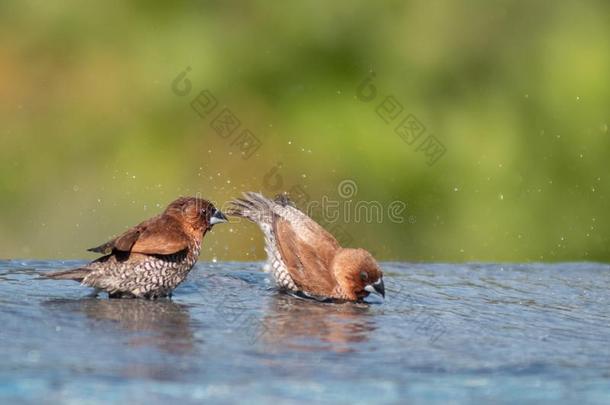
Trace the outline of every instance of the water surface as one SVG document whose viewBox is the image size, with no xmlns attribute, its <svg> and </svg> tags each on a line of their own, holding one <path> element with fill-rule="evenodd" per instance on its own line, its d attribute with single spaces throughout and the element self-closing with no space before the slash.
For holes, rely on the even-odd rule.
<svg viewBox="0 0 610 405">
<path fill-rule="evenodd" d="M 112 400 L 151 404 L 169 401 L 219 403 L 243 402 L 314 403 L 513 403 L 610 403 L 610 265 L 583 263 L 510 265 L 504 264 L 431 264 L 383 263 L 386 301 L 372 299 L 370 304 L 322 304 L 277 293 L 258 263 L 199 263 L 187 280 L 176 291 L 172 300 L 109 300 L 104 296 L 90 297 L 91 290 L 73 282 L 38 280 L 38 273 L 70 267 L 80 262 L 34 261 L 4 261 L 0 265 L 0 403 L 31 402 L 105 403 Z"/>
</svg>

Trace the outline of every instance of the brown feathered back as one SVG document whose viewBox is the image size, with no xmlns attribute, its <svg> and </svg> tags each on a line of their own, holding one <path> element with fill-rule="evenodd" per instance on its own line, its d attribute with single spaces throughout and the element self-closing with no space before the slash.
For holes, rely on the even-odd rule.
<svg viewBox="0 0 610 405">
<path fill-rule="evenodd" d="M 167 255 L 179 252 L 188 247 L 189 237 L 182 228 L 181 224 L 173 217 L 163 217 L 159 216 L 143 222 L 129 229 L 119 236 L 100 246 L 89 249 L 89 251 L 105 254 L 109 254 L 115 250 L 125 252 L 132 252 L 137 253 Z"/>
<path fill-rule="evenodd" d="M 209 213 L 202 214 L 202 211 L 215 209 L 208 201 L 193 197 L 182 197 L 171 203 L 163 213 L 147 220 L 129 229 L 117 237 L 101 245 L 87 250 L 98 253 L 109 254 L 115 251 L 147 254 L 168 255 L 180 252 L 188 248 L 189 242 L 194 235 L 205 231 L 208 225 Z"/>
</svg>

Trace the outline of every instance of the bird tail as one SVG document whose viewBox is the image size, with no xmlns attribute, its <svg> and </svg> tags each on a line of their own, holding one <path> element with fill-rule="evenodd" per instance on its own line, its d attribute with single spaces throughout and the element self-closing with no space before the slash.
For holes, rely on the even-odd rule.
<svg viewBox="0 0 610 405">
<path fill-rule="evenodd" d="M 265 250 L 267 254 L 267 261 L 264 267 L 265 272 L 273 272 L 277 271 L 277 267 L 282 264 L 281 254 L 278 248 L 275 232 L 275 221 L 280 217 L 279 213 L 288 205 L 294 206 L 290 201 L 287 196 L 283 195 L 276 197 L 275 201 L 269 199 L 258 193 L 248 192 L 243 194 L 243 198 L 234 199 L 230 203 L 227 213 L 236 216 L 245 218 L 257 224 L 260 228 L 263 234 L 265 242 Z"/>
<path fill-rule="evenodd" d="M 275 208 L 277 207 L 277 203 L 265 197 L 261 193 L 248 192 L 243 194 L 243 198 L 234 199 L 230 203 L 229 209 L 227 211 L 228 214 L 245 218 L 260 225 L 263 224 L 271 224 L 275 215 Z"/>
<path fill-rule="evenodd" d="M 91 269 L 83 268 L 76 268 L 74 269 L 68 270 L 49 273 L 42 275 L 42 278 L 58 280 L 73 280 L 78 282 L 82 282 L 85 277 L 91 272 Z"/>
</svg>

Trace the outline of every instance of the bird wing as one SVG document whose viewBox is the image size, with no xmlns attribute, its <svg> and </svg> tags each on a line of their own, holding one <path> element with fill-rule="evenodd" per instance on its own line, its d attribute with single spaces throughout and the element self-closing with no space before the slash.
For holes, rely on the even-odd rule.
<svg viewBox="0 0 610 405">
<path fill-rule="evenodd" d="M 189 237 L 184 231 L 179 223 L 171 217 L 163 216 L 157 216 L 141 223 L 129 229 L 125 232 L 117 237 L 101 245 L 87 250 L 94 252 L 104 254 L 108 254 L 114 251 L 131 252 L 146 254 L 151 254 L 166 255 L 176 253 L 188 248 Z"/>
<path fill-rule="evenodd" d="M 289 212 L 287 216 L 275 215 L 273 225 L 277 245 L 283 260 L 290 275 L 297 286 L 304 291 L 320 295 L 330 296 L 337 284 L 333 274 L 330 270 L 330 266 L 335 255 L 340 246 L 334 237 L 312 219 L 293 207 L 288 206 L 284 209 Z"/>
<path fill-rule="evenodd" d="M 307 292 L 320 295 L 329 295 L 336 286 L 336 280 L 330 270 L 330 265 L 340 246 L 334 237 L 307 215 L 296 208 L 292 202 L 285 196 L 280 196 L 273 201 L 258 193 L 249 192 L 244 194 L 244 198 L 233 200 L 229 212 L 233 215 L 244 217 L 258 224 L 261 228 L 265 237 L 265 248 L 271 261 L 271 269 L 277 281 L 284 287 L 289 287 L 292 282 L 300 289 Z M 285 270 L 292 280 L 288 282 L 281 276 Z M 280 263 L 276 266 L 274 259 L 278 259 Z"/>
</svg>

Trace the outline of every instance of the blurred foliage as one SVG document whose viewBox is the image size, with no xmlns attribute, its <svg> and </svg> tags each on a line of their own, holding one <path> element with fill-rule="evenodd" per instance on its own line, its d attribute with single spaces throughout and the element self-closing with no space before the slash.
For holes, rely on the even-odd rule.
<svg viewBox="0 0 610 405">
<path fill-rule="evenodd" d="M 406 202 L 405 222 L 362 223 L 346 220 L 339 224 L 351 238 L 350 245 L 366 247 L 385 260 L 440 261 L 543 261 L 610 260 L 609 168 L 610 134 L 610 4 L 606 1 L 334 1 L 278 2 L 250 1 L 104 2 L 8 0 L 0 3 L 0 258 L 92 258 L 83 250 L 154 214 L 178 195 L 199 193 L 221 204 L 245 190 L 275 191 L 266 188 L 263 178 L 280 161 L 284 190 L 299 185 L 316 201 L 325 196 L 341 201 L 337 188 L 343 179 L 352 179 L 359 189 L 353 200 L 378 201 L 386 207 L 395 199 Z M 376 113 L 377 105 L 391 94 L 446 146 L 446 153 L 435 165 L 428 166 L 425 155 L 403 141 Z M 230 139 L 222 139 L 189 105 L 203 88 L 215 94 L 220 108 L 226 105 L 263 144 L 253 157 L 244 160 Z M 262 239 L 253 224 L 238 223 L 216 227 L 206 241 L 202 259 L 251 260 L 263 258 Z M 358 85 L 374 70 L 377 99 L 366 104 L 356 97 Z M 192 93 L 180 97 L 172 91 L 172 80 L 188 66 Z"/>
</svg>

